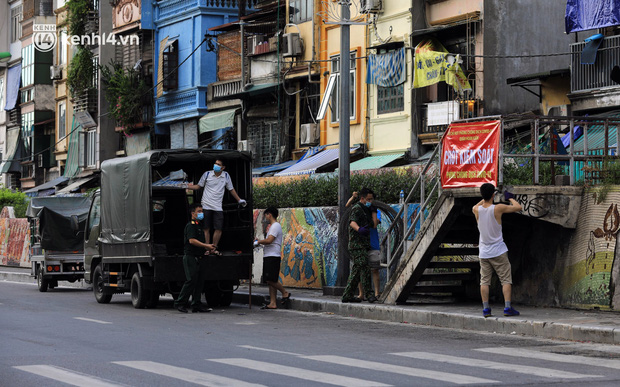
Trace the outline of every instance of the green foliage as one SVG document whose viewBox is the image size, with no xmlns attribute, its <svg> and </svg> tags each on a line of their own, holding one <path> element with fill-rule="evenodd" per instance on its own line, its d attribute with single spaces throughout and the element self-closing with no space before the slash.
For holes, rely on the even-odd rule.
<svg viewBox="0 0 620 387">
<path fill-rule="evenodd" d="M 600 184 L 594 187 L 588 187 L 588 190 L 596 195 L 596 202 L 599 203 L 603 202 L 606 198 L 609 192 L 611 192 L 613 186 L 620 184 L 620 162 L 617 160 L 613 160 L 609 161 L 605 161 L 602 173 L 600 174 L 601 178 Z"/>
<path fill-rule="evenodd" d="M 85 35 L 86 25 L 88 17 L 88 13 L 92 10 L 92 2 L 88 0 L 70 0 L 66 3 L 67 11 L 68 35 L 71 36 L 80 36 Z"/>
<path fill-rule="evenodd" d="M 275 206 L 281 208 L 327 206 L 338 206 L 338 179 L 337 174 L 326 174 L 326 176 L 316 176 L 299 180 L 293 180 L 280 184 L 268 182 L 263 185 L 254 187 L 253 197 L 255 208 L 265 208 L 269 206 Z M 406 196 L 415 183 L 419 175 L 410 169 L 405 170 L 378 170 L 372 173 L 360 173 L 351 175 L 351 191 L 360 191 L 364 186 L 373 190 L 377 199 L 387 203 L 399 203 L 400 189 L 404 189 Z M 430 193 L 430 182 L 426 182 L 426 194 Z M 419 200 L 419 192 L 413 200 Z"/>
<path fill-rule="evenodd" d="M 93 52 L 79 45 L 75 55 L 71 61 L 68 69 L 67 80 L 67 84 L 72 95 L 75 99 L 77 93 L 78 94 L 85 91 L 91 87 L 91 85 L 95 69 L 93 61 Z"/>
<path fill-rule="evenodd" d="M 0 187 L 0 209 L 6 206 L 10 206 L 14 207 L 16 217 L 24 219 L 28 204 L 28 200 L 27 196 L 23 193 Z"/>
<path fill-rule="evenodd" d="M 119 126 L 126 130 L 134 129 L 136 124 L 142 122 L 142 111 L 144 104 L 144 97 L 150 89 L 143 78 L 140 73 L 132 68 L 123 68 L 121 63 L 111 61 L 109 66 L 101 66 L 102 81 L 106 88 L 106 98 L 109 104 L 109 112 L 116 120 Z"/>
</svg>

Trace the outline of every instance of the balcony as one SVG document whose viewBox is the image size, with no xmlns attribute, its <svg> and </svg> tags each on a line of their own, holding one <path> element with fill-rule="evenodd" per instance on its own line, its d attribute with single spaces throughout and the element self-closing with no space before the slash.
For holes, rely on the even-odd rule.
<svg viewBox="0 0 620 387">
<path fill-rule="evenodd" d="M 225 81 L 216 82 L 208 85 L 208 101 L 221 98 L 225 98 L 232 95 L 238 94 L 242 92 L 242 82 L 240 78 L 235 80 Z"/>
<path fill-rule="evenodd" d="M 620 51 L 620 35 L 617 36 L 605 37 L 598 51 L 595 63 L 589 65 L 581 64 L 581 53 L 586 44 L 585 42 L 576 43 L 570 45 L 571 57 L 571 93 L 592 91 L 591 90 L 620 86 L 611 79 L 611 72 L 614 66 L 619 65 Z"/>
<path fill-rule="evenodd" d="M 202 7 L 215 8 L 221 8 L 238 9 L 238 0 L 178 0 L 176 1 L 160 1 L 157 6 L 156 11 L 156 19 L 160 20 L 169 17 L 177 15 L 190 9 Z M 247 0 L 247 8 L 253 8 L 258 0 Z"/>
<path fill-rule="evenodd" d="M 79 92 L 73 98 L 73 108 L 74 112 L 78 112 L 85 111 L 92 113 L 96 113 L 98 109 L 98 97 L 96 89 L 90 89 Z"/>
</svg>

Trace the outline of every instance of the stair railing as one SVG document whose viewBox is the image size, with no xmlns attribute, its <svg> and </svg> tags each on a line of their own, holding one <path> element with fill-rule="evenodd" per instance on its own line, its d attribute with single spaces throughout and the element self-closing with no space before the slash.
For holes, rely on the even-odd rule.
<svg viewBox="0 0 620 387">
<path fill-rule="evenodd" d="M 436 168 L 431 168 L 434 164 L 440 152 L 444 132 L 440 138 L 438 144 L 433 151 L 428 161 L 420 173 L 415 183 L 409 192 L 397 214 L 394 218 L 395 219 L 387 230 L 386 235 L 382 238 L 381 243 L 382 250 L 386 252 L 387 262 L 380 265 L 387 268 L 387 278 L 391 278 L 394 265 L 398 263 L 406 251 L 407 241 L 415 230 L 418 223 L 423 224 L 425 219 L 425 211 L 429 206 L 434 194 L 437 193 L 437 197 L 441 195 L 440 175 L 438 170 L 439 163 L 436 164 Z M 407 227 L 408 213 L 408 204 L 418 190 L 420 193 L 420 205 L 409 227 Z M 397 225 L 402 220 L 402 225 L 403 235 L 394 237 L 392 235 Z M 429 182 L 433 185 L 427 196 L 426 191 L 427 176 L 430 176 Z M 397 243 L 397 248 L 393 251 L 391 247 L 393 243 Z"/>
</svg>

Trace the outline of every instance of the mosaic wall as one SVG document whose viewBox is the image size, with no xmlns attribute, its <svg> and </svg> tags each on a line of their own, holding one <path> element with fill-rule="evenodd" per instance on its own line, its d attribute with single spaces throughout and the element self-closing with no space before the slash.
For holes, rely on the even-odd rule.
<svg viewBox="0 0 620 387">
<path fill-rule="evenodd" d="M 559 296 L 561 306 L 608 309 L 613 307 L 614 296 L 612 275 L 618 271 L 616 253 L 617 234 L 620 227 L 620 214 L 617 206 L 620 201 L 620 189 L 616 187 L 603 198 L 595 193 L 584 194 L 580 210 L 578 223 L 565 257 L 558 257 L 555 276 L 559 281 Z"/>
</svg>

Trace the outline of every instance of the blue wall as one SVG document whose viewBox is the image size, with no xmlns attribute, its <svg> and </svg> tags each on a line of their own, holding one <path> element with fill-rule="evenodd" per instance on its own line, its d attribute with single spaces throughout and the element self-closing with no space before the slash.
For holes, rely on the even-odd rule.
<svg viewBox="0 0 620 387">
<path fill-rule="evenodd" d="M 194 49 L 201 43 L 209 28 L 234 21 L 238 19 L 238 11 L 236 7 L 212 7 L 206 6 L 212 1 L 204 0 L 165 0 L 156 3 L 154 15 L 155 35 L 155 51 L 154 56 L 155 68 L 154 75 L 156 84 L 157 80 L 160 41 L 167 36 L 171 39 L 177 39 L 179 48 L 179 63 L 189 56 Z M 175 121 L 201 117 L 207 113 L 206 97 L 207 85 L 216 81 L 216 53 L 206 51 L 208 45 L 204 44 L 178 69 L 178 89 L 173 91 L 165 92 L 161 98 L 156 98 L 155 121 L 157 126 L 166 126 Z M 166 130 L 159 127 L 160 132 Z"/>
</svg>

